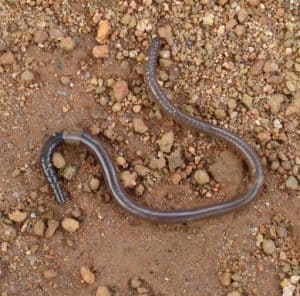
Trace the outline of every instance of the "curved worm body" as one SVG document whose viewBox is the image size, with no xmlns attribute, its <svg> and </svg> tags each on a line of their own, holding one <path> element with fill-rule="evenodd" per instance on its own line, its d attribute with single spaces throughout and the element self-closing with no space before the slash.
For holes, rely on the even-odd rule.
<svg viewBox="0 0 300 296">
<path fill-rule="evenodd" d="M 66 142 L 79 142 L 89 147 L 95 154 L 101 164 L 106 182 L 113 196 L 120 205 L 126 210 L 132 214 L 151 221 L 163 223 L 181 223 L 194 220 L 198 220 L 209 217 L 229 212 L 248 204 L 258 193 L 263 183 L 264 178 L 263 173 L 263 168 L 259 158 L 249 145 L 241 139 L 227 130 L 217 127 L 198 119 L 191 117 L 178 109 L 169 101 L 158 83 L 156 76 L 157 59 L 160 46 L 160 42 L 158 38 L 153 38 L 149 52 L 149 59 L 145 69 L 145 81 L 150 92 L 155 100 L 160 106 L 174 121 L 211 136 L 216 137 L 226 142 L 243 156 L 247 164 L 251 178 L 248 191 L 242 195 L 229 201 L 189 210 L 163 211 L 148 208 L 138 204 L 131 199 L 125 191 L 121 184 L 111 158 L 102 144 L 87 133 L 67 134 L 60 133 L 55 135 L 50 138 L 45 147 L 42 156 L 42 166 L 45 174 L 54 192 L 55 198 L 62 205 L 65 200 L 64 195 L 58 182 L 58 178 L 51 162 L 52 156 L 56 148 Z"/>
</svg>

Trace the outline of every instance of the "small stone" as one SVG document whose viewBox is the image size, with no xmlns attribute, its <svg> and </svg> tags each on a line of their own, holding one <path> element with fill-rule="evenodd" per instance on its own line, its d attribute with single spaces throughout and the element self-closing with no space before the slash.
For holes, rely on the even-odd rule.
<svg viewBox="0 0 300 296">
<path fill-rule="evenodd" d="M 38 43 L 36 44 L 41 44 L 48 40 L 48 36 L 49 37 L 47 32 L 42 30 L 38 30 L 34 35 L 34 42 Z"/>
<path fill-rule="evenodd" d="M 60 42 L 59 47 L 60 45 L 60 48 L 64 50 L 70 52 L 68 51 L 72 51 L 75 47 L 75 43 L 74 40 L 70 37 L 64 37 Z"/>
<path fill-rule="evenodd" d="M 200 169 L 195 172 L 194 178 L 197 183 L 201 185 L 209 183 L 210 179 L 210 178 L 207 172 L 203 170 Z"/>
<path fill-rule="evenodd" d="M 274 241 L 270 239 L 264 239 L 262 243 L 262 247 L 264 252 L 266 255 L 270 255 L 274 253 L 276 249 L 276 247 Z"/>
<path fill-rule="evenodd" d="M 268 73 L 277 72 L 279 69 L 278 65 L 275 62 L 271 61 L 267 61 L 264 65 L 263 69 L 265 73 Z"/>
<path fill-rule="evenodd" d="M 184 162 L 182 158 L 181 149 L 179 148 L 176 150 L 167 157 L 168 158 L 168 162 L 169 168 L 171 172 L 174 172 L 176 168 L 178 168 L 182 166 Z"/>
<path fill-rule="evenodd" d="M 293 99 L 291 104 L 288 107 L 286 111 L 286 115 L 288 116 L 294 114 L 300 114 L 300 91 L 296 92 L 293 96 Z"/>
<path fill-rule="evenodd" d="M 57 272 L 55 270 L 51 269 L 47 270 L 45 270 L 44 273 L 44 277 L 47 279 L 51 279 L 56 277 L 57 276 Z"/>
<path fill-rule="evenodd" d="M 52 159 L 53 164 L 55 168 L 59 169 L 63 168 L 66 164 L 66 163 L 62 154 L 58 152 L 54 152 Z"/>
<path fill-rule="evenodd" d="M 112 106 L 112 111 L 116 113 L 121 111 L 122 110 L 122 106 L 121 103 L 117 102 Z"/>
<path fill-rule="evenodd" d="M 166 41 L 170 46 L 173 45 L 173 41 L 172 30 L 170 25 L 165 25 L 158 28 L 158 36 L 163 39 L 166 40 Z"/>
<path fill-rule="evenodd" d="M 269 132 L 261 132 L 257 134 L 257 138 L 259 143 L 263 145 L 264 145 L 270 141 L 271 140 L 271 136 Z"/>
<path fill-rule="evenodd" d="M 142 284 L 142 282 L 139 278 L 135 277 L 133 277 L 130 282 L 130 284 L 131 288 L 135 289 L 139 288 Z"/>
<path fill-rule="evenodd" d="M 100 185 L 100 180 L 97 178 L 93 177 L 89 182 L 89 186 L 92 191 L 95 191 L 99 189 Z"/>
<path fill-rule="evenodd" d="M 50 238 L 51 237 L 55 234 L 55 232 L 59 226 L 59 221 L 58 221 L 54 219 L 50 219 L 47 224 L 48 227 L 47 228 L 45 234 L 46 238 Z"/>
<path fill-rule="evenodd" d="M 66 76 L 62 76 L 60 80 L 63 85 L 69 85 L 71 81 L 70 82 L 70 78 Z"/>
<path fill-rule="evenodd" d="M 67 231 L 73 233 L 77 231 L 79 229 L 80 225 L 78 221 L 72 218 L 65 218 L 62 222 L 62 227 Z"/>
<path fill-rule="evenodd" d="M 4 65 L 10 65 L 15 63 L 15 59 L 13 54 L 11 52 L 7 52 L 3 54 L 0 57 L 0 65 L 6 66 Z"/>
<path fill-rule="evenodd" d="M 293 176 L 289 176 L 286 181 L 285 184 L 287 188 L 293 190 L 297 190 L 298 188 L 298 180 Z"/>
<path fill-rule="evenodd" d="M 17 232 L 13 226 L 12 225 L 8 225 L 0 221 L 0 239 L 4 241 L 9 242 L 16 238 L 17 234 Z"/>
<path fill-rule="evenodd" d="M 248 2 L 252 7 L 256 7 L 260 2 L 262 0 L 248 0 Z"/>
<path fill-rule="evenodd" d="M 136 172 L 124 171 L 122 173 L 121 171 L 120 178 L 122 183 L 125 188 L 132 188 L 136 186 L 137 173 Z"/>
<path fill-rule="evenodd" d="M 13 222 L 20 223 L 24 221 L 27 217 L 27 213 L 19 211 L 20 210 L 15 210 L 15 211 L 8 214 L 9 219 L 13 221 Z"/>
<path fill-rule="evenodd" d="M 174 134 L 171 130 L 171 132 L 168 132 L 163 135 L 160 140 L 157 141 L 157 142 L 159 146 L 161 151 L 167 153 L 169 153 L 170 152 L 174 142 Z"/>
<path fill-rule="evenodd" d="M 228 293 L 227 296 L 241 296 L 240 292 L 236 291 L 235 291 Z"/>
<path fill-rule="evenodd" d="M 287 89 L 291 92 L 295 92 L 296 90 L 296 84 L 292 81 L 287 81 L 286 84 Z"/>
<path fill-rule="evenodd" d="M 7 3 L 14 5 L 19 3 L 19 0 L 6 0 Z"/>
<path fill-rule="evenodd" d="M 245 27 L 241 25 L 237 25 L 234 30 L 235 34 L 239 37 L 241 37 L 245 32 Z"/>
<path fill-rule="evenodd" d="M 138 175 L 144 177 L 148 174 L 149 174 L 150 170 L 146 167 L 142 165 L 137 164 L 137 165 L 134 166 L 134 170 L 136 171 Z"/>
<path fill-rule="evenodd" d="M 231 273 L 229 272 L 224 272 L 221 277 L 221 281 L 222 285 L 226 287 L 230 286 L 231 282 Z"/>
<path fill-rule="evenodd" d="M 108 20 L 103 20 L 99 22 L 97 34 L 96 39 L 97 42 L 101 44 L 106 42 L 111 32 L 111 26 Z"/>
<path fill-rule="evenodd" d="M 51 27 L 48 32 L 51 39 L 59 40 L 63 39 L 64 35 L 63 34 L 60 30 L 60 29 L 55 27 Z"/>
<path fill-rule="evenodd" d="M 229 0 L 218 0 L 218 4 L 221 6 L 223 6 L 228 3 Z"/>
<path fill-rule="evenodd" d="M 148 127 L 147 127 L 142 119 L 138 118 L 134 118 L 133 123 L 133 128 L 135 132 L 142 134 L 146 133 L 148 131 Z"/>
<path fill-rule="evenodd" d="M 118 156 L 116 160 L 118 165 L 121 166 L 125 166 L 126 164 L 126 159 L 124 157 L 120 156 Z"/>
<path fill-rule="evenodd" d="M 216 119 L 218 120 L 222 120 L 226 118 L 226 112 L 222 109 L 216 109 L 214 113 Z"/>
<path fill-rule="evenodd" d="M 106 45 L 100 45 L 93 47 L 92 52 L 92 53 L 95 58 L 104 58 L 108 56 L 109 50 L 108 46 Z"/>
<path fill-rule="evenodd" d="M 106 286 L 102 286 L 98 287 L 96 292 L 96 296 L 110 296 L 112 295 L 109 290 Z"/>
<path fill-rule="evenodd" d="M 95 276 L 93 272 L 88 268 L 84 266 L 82 266 L 80 270 L 81 277 L 85 283 L 86 282 L 88 284 L 93 284 L 95 281 Z"/>
<path fill-rule="evenodd" d="M 115 83 L 113 87 L 113 93 L 114 97 L 117 101 L 121 101 L 128 96 L 129 92 L 128 85 L 126 81 L 122 80 L 120 80 Z"/>
<path fill-rule="evenodd" d="M 260 59 L 258 60 L 253 64 L 251 68 L 250 73 L 255 76 L 260 75 L 261 75 L 265 62 L 264 60 Z"/>
<path fill-rule="evenodd" d="M 241 99 L 241 100 L 245 106 L 249 108 L 249 110 L 252 106 L 253 98 L 247 94 L 244 94 Z"/>
<path fill-rule="evenodd" d="M 212 14 L 208 14 L 204 16 L 203 19 L 203 25 L 206 26 L 213 26 L 214 22 L 214 15 Z"/>
<path fill-rule="evenodd" d="M 62 172 L 62 175 L 65 179 L 70 181 L 75 175 L 77 170 L 75 169 L 77 168 L 71 165 L 67 165 L 67 167 L 66 165 Z"/>
<path fill-rule="evenodd" d="M 25 70 L 21 75 L 21 81 L 26 82 L 30 82 L 34 79 L 34 75 L 33 72 L 29 71 L 30 70 Z"/>
<path fill-rule="evenodd" d="M 246 9 L 243 8 L 239 11 L 238 16 L 238 20 L 241 24 L 242 23 L 247 19 L 248 15 L 248 13 Z"/>
<path fill-rule="evenodd" d="M 274 94 L 268 99 L 268 103 L 270 107 L 271 112 L 274 114 L 278 114 L 279 111 L 282 103 L 285 99 L 286 97 L 284 95 L 280 94 Z"/>
<path fill-rule="evenodd" d="M 161 169 L 165 167 L 166 165 L 166 161 L 164 157 L 162 156 L 158 158 L 152 158 L 149 164 L 149 167 L 152 169 Z"/>
<path fill-rule="evenodd" d="M 33 228 L 33 232 L 38 236 L 43 236 L 45 231 L 46 225 L 45 227 L 45 223 L 41 220 L 38 220 L 34 223 Z"/>
</svg>

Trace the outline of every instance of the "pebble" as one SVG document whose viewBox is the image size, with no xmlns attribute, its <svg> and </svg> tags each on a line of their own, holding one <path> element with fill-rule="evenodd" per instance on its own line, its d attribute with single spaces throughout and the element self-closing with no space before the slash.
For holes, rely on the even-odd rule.
<svg viewBox="0 0 300 296">
<path fill-rule="evenodd" d="M 15 222 L 18 223 L 22 223 L 27 217 L 27 213 L 19 211 L 20 210 L 16 210 L 8 214 L 8 216 L 10 220 Z"/>
<path fill-rule="evenodd" d="M 34 35 L 34 42 L 38 43 L 36 44 L 41 44 L 48 40 L 49 37 L 47 32 L 42 30 L 38 30 Z"/>
<path fill-rule="evenodd" d="M 296 92 L 293 96 L 293 99 L 291 104 L 288 107 L 286 111 L 286 115 L 288 116 L 294 114 L 300 114 L 300 91 Z"/>
<path fill-rule="evenodd" d="M 145 124 L 143 120 L 143 119 L 138 118 L 134 118 L 133 121 L 133 128 L 135 132 L 142 134 L 146 133 L 148 131 L 148 127 Z"/>
<path fill-rule="evenodd" d="M 142 284 L 142 281 L 137 277 L 133 277 L 130 282 L 130 284 L 131 288 L 135 289 L 139 288 Z"/>
<path fill-rule="evenodd" d="M 77 170 L 76 167 L 75 167 L 71 165 L 67 165 L 67 167 L 66 165 L 62 172 L 62 176 L 67 180 L 71 180 L 75 175 Z"/>
<path fill-rule="evenodd" d="M 298 188 L 298 180 L 293 176 L 289 176 L 286 181 L 285 184 L 287 188 L 293 190 L 297 190 Z"/>
<path fill-rule="evenodd" d="M 273 94 L 268 100 L 268 104 L 270 107 L 271 112 L 274 114 L 278 114 L 279 111 L 282 103 L 282 101 L 283 103 L 286 97 L 284 95 L 280 94 Z"/>
<path fill-rule="evenodd" d="M 170 152 L 174 142 L 174 133 L 172 131 L 165 133 L 161 138 L 161 139 L 157 141 L 157 142 L 159 146 L 161 151 L 167 153 L 169 153 Z"/>
<path fill-rule="evenodd" d="M 264 145 L 270 141 L 271 140 L 271 136 L 269 132 L 261 132 L 257 134 L 257 138 L 259 143 L 263 145 Z"/>
<path fill-rule="evenodd" d="M 73 233 L 77 231 L 79 229 L 80 225 L 78 221 L 72 218 L 65 218 L 62 222 L 62 224 L 61 222 L 63 228 L 67 231 Z"/>
<path fill-rule="evenodd" d="M 33 228 L 33 232 L 38 236 L 43 236 L 45 231 L 46 225 L 45 227 L 45 223 L 41 220 L 38 220 L 34 223 Z"/>
<path fill-rule="evenodd" d="M 262 243 L 262 247 L 264 252 L 266 255 L 270 255 L 274 253 L 276 251 L 276 247 L 274 241 L 270 239 L 264 239 Z"/>
<path fill-rule="evenodd" d="M 63 85 L 69 85 L 71 81 L 69 77 L 65 76 L 62 76 L 60 80 Z"/>
<path fill-rule="evenodd" d="M 128 85 L 126 81 L 122 80 L 120 80 L 115 83 L 113 87 L 113 95 L 114 97 L 117 101 L 121 101 L 128 96 L 129 92 Z"/>
<path fill-rule="evenodd" d="M 66 164 L 66 163 L 63 156 L 60 152 L 54 152 L 52 159 L 53 164 L 55 168 L 59 169 L 63 168 Z"/>
<path fill-rule="evenodd" d="M 204 16 L 203 19 L 203 25 L 206 26 L 213 26 L 214 24 L 214 15 L 212 14 L 208 14 Z"/>
<path fill-rule="evenodd" d="M 122 183 L 125 188 L 132 188 L 136 186 L 137 173 L 136 172 L 124 171 L 122 173 L 121 171 L 120 178 Z"/>
<path fill-rule="evenodd" d="M 142 165 L 137 164 L 137 165 L 134 166 L 134 170 L 136 171 L 139 176 L 143 176 L 144 178 L 148 173 L 149 175 L 150 170 L 146 167 Z"/>
<path fill-rule="evenodd" d="M 68 52 L 73 50 L 75 48 L 75 44 L 74 40 L 70 37 L 64 37 L 60 42 L 59 44 L 60 48 Z"/>
<path fill-rule="evenodd" d="M 86 282 L 88 284 L 93 284 L 95 281 L 95 276 L 93 272 L 88 268 L 84 266 L 83 265 L 80 269 L 80 273 L 81 277 L 85 283 Z"/>
<path fill-rule="evenodd" d="M 99 22 L 98 28 L 97 32 L 96 41 L 101 44 L 106 42 L 111 32 L 111 26 L 108 20 L 103 20 Z"/>
<path fill-rule="evenodd" d="M 7 242 L 13 241 L 15 239 L 17 235 L 17 231 L 15 229 L 12 225 L 8 225 L 4 223 L 0 220 L 0 239 Z"/>
<path fill-rule="evenodd" d="M 4 65 L 10 65 L 15 63 L 15 59 L 13 54 L 10 52 L 5 52 L 7 53 L 3 53 L 0 57 L 0 65 L 6 66 Z"/>
<path fill-rule="evenodd" d="M 222 285 L 226 287 L 230 286 L 231 282 L 231 273 L 229 272 L 224 272 L 221 276 L 221 281 Z"/>
<path fill-rule="evenodd" d="M 257 4 L 259 4 L 261 0 L 248 0 L 248 2 L 251 6 L 255 7 L 259 5 Z"/>
<path fill-rule="evenodd" d="M 55 270 L 51 269 L 47 270 L 45 270 L 44 273 L 44 277 L 47 279 L 51 279 L 56 277 L 57 276 L 57 272 Z"/>
<path fill-rule="evenodd" d="M 238 14 L 238 20 L 241 24 L 242 23 L 247 19 L 248 15 L 248 13 L 246 9 L 242 8 L 242 10 L 241 8 Z"/>
<path fill-rule="evenodd" d="M 241 100 L 245 106 L 249 108 L 249 110 L 252 106 L 253 98 L 247 94 L 244 94 L 241 99 Z"/>
<path fill-rule="evenodd" d="M 31 82 L 34 78 L 34 73 L 28 70 L 25 70 L 21 75 L 21 81 L 26 82 Z"/>
<path fill-rule="evenodd" d="M 163 39 L 167 42 L 169 46 L 171 46 L 173 45 L 173 41 L 172 30 L 170 25 L 165 25 L 158 28 L 158 36 Z"/>
<path fill-rule="evenodd" d="M 158 158 L 152 158 L 149 164 L 149 167 L 152 169 L 161 169 L 165 167 L 166 165 L 166 161 L 164 157 L 162 156 Z"/>
<path fill-rule="evenodd" d="M 226 112 L 222 109 L 216 109 L 214 113 L 216 119 L 218 120 L 222 120 L 226 118 Z"/>
<path fill-rule="evenodd" d="M 97 45 L 99 46 L 94 46 L 92 50 L 92 53 L 94 57 L 98 59 L 99 58 L 104 58 L 108 56 L 109 50 L 108 46 L 106 45 Z"/>
<path fill-rule="evenodd" d="M 99 189 L 100 185 L 100 180 L 98 178 L 94 177 L 89 181 L 89 186 L 92 191 L 97 191 Z"/>
<path fill-rule="evenodd" d="M 235 291 L 228 293 L 227 296 L 241 296 L 240 292 L 236 291 Z"/>
<path fill-rule="evenodd" d="M 168 158 L 168 162 L 169 168 L 171 172 L 174 172 L 176 168 L 178 168 L 182 166 L 184 162 L 183 162 L 181 150 L 179 147 L 178 149 L 177 149 L 166 158 Z"/>
<path fill-rule="evenodd" d="M 102 286 L 98 287 L 96 292 L 96 296 L 110 296 L 112 295 L 109 290 L 106 286 Z"/>
<path fill-rule="evenodd" d="M 275 62 L 271 61 L 267 61 L 264 65 L 263 70 L 266 74 L 267 73 L 277 72 L 279 69 L 278 65 Z"/>
<path fill-rule="evenodd" d="M 210 178 L 208 174 L 205 170 L 200 169 L 196 171 L 194 175 L 194 178 L 197 183 L 201 185 L 209 183 L 210 179 Z"/>
<path fill-rule="evenodd" d="M 48 220 L 47 224 L 47 228 L 45 234 L 46 238 L 48 238 L 52 237 L 55 233 L 57 229 L 59 226 L 59 221 L 58 221 L 54 219 L 49 219 L 51 220 Z"/>
</svg>

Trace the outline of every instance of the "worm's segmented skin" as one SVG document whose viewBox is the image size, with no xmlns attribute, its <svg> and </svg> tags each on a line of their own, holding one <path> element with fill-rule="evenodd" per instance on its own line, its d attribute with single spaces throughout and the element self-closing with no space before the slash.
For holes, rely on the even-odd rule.
<svg viewBox="0 0 300 296">
<path fill-rule="evenodd" d="M 247 204 L 256 196 L 262 186 L 264 178 L 262 165 L 260 160 L 252 148 L 241 139 L 227 130 L 220 128 L 198 119 L 191 117 L 178 109 L 172 104 L 162 90 L 157 80 L 156 75 L 157 59 L 160 46 L 160 42 L 158 38 L 154 38 L 149 49 L 149 60 L 145 68 L 145 81 L 154 99 L 161 107 L 165 112 L 169 116 L 175 121 L 183 125 L 211 136 L 216 137 L 226 142 L 243 156 L 248 166 L 251 178 L 248 191 L 242 195 L 229 201 L 189 210 L 163 211 L 148 208 L 138 204 L 131 199 L 122 187 L 112 160 L 103 145 L 98 141 L 85 132 L 76 134 L 58 134 L 50 138 L 45 148 L 42 159 L 42 165 L 48 181 L 52 186 L 56 200 L 62 205 L 64 202 L 64 196 L 60 186 L 54 169 L 51 160 L 54 150 L 65 142 L 79 142 L 87 146 L 94 152 L 102 167 L 104 176 L 109 189 L 116 200 L 123 208 L 132 214 L 153 222 L 168 223 L 181 223 L 194 220 L 197 220 L 230 212 Z"/>
</svg>

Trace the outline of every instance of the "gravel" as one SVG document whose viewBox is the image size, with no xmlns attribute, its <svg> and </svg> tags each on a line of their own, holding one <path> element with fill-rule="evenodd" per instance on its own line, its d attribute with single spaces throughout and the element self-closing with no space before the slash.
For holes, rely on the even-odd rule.
<svg viewBox="0 0 300 296">
<path fill-rule="evenodd" d="M 270 239 L 264 239 L 262 243 L 262 247 L 265 254 L 267 255 L 271 255 L 276 251 L 276 247 L 274 241 Z"/>
<path fill-rule="evenodd" d="M 204 170 L 199 169 L 199 170 L 196 171 L 194 175 L 194 178 L 197 183 L 197 184 L 201 185 L 209 183 L 210 179 L 208 173 Z"/>
<path fill-rule="evenodd" d="M 287 188 L 293 190 L 297 190 L 299 186 L 298 181 L 294 176 L 289 176 L 286 181 L 285 184 Z"/>
<path fill-rule="evenodd" d="M 69 37 L 64 37 L 60 42 L 59 44 L 60 48 L 67 52 L 68 52 L 72 51 L 75 47 L 75 45 L 76 45 L 74 41 L 71 37 L 67 36 Z"/>
<path fill-rule="evenodd" d="M 85 283 L 89 284 L 93 284 L 95 281 L 95 274 L 88 268 L 84 266 L 83 265 L 80 269 L 80 273 L 81 277 Z"/>
<path fill-rule="evenodd" d="M 34 235 L 35 234 L 38 236 L 43 236 L 46 228 L 46 226 L 43 220 L 38 220 L 34 223 L 33 228 Z"/>
<path fill-rule="evenodd" d="M 27 213 L 26 212 L 18 211 L 20 210 L 16 210 L 8 214 L 9 219 L 14 222 L 19 223 L 20 223 L 24 222 L 27 217 Z"/>
<path fill-rule="evenodd" d="M 112 295 L 109 290 L 106 286 L 102 286 L 98 287 L 96 292 L 96 296 L 110 296 Z"/>
<path fill-rule="evenodd" d="M 174 143 L 174 134 L 171 130 L 171 132 L 168 132 L 163 135 L 160 140 L 157 141 L 157 142 L 159 146 L 161 151 L 167 153 L 169 153 L 170 152 L 172 147 Z"/>
<path fill-rule="evenodd" d="M 65 218 L 62 222 L 61 224 L 63 228 L 67 231 L 71 233 L 73 233 L 77 231 L 79 229 L 80 225 L 78 221 L 72 218 Z"/>
<path fill-rule="evenodd" d="M 148 130 L 148 128 L 143 120 L 144 119 L 138 118 L 134 118 L 133 123 L 133 127 L 134 131 L 140 134 L 143 134 L 147 132 Z"/>
<path fill-rule="evenodd" d="M 66 163 L 64 158 L 62 154 L 58 152 L 54 152 L 52 159 L 53 164 L 55 168 L 60 169 L 64 167 L 65 167 Z"/>
</svg>

